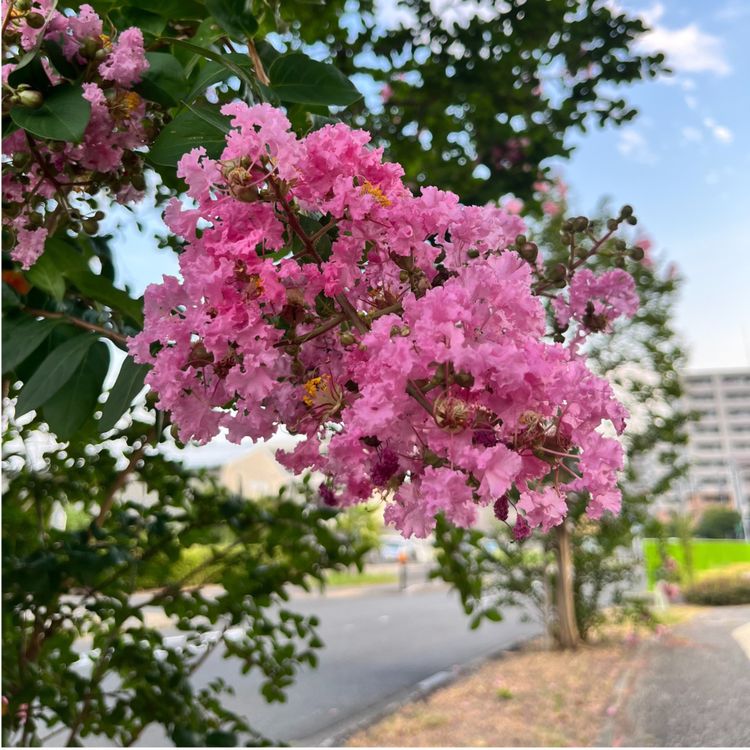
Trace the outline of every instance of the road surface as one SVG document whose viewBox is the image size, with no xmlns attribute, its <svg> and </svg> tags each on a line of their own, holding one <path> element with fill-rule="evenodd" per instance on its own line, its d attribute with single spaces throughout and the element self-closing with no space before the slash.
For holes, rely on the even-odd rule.
<svg viewBox="0 0 750 750">
<path fill-rule="evenodd" d="M 750 610 L 750 606 L 727 606 L 706 609 L 688 622 L 675 627 L 672 635 L 649 645 L 633 685 L 627 705 L 611 732 L 617 743 L 623 746 L 685 747 L 689 746 L 750 747 Z"/>
<path fill-rule="evenodd" d="M 286 704 L 265 704 L 258 690 L 260 680 L 252 674 L 241 675 L 237 665 L 213 653 L 196 675 L 196 683 L 203 685 L 219 675 L 235 687 L 236 695 L 224 698 L 227 707 L 245 716 L 253 727 L 272 739 L 296 745 L 317 745 L 347 728 L 357 719 L 407 693 L 419 682 L 433 675 L 507 647 L 540 631 L 539 624 L 521 622 L 519 610 L 508 610 L 504 622 L 484 623 L 477 631 L 471 631 L 456 594 L 441 588 L 420 588 L 402 593 L 394 590 L 347 597 L 298 598 L 290 609 L 306 614 L 317 614 L 321 619 L 320 632 L 326 647 L 319 652 L 319 667 L 314 670 L 305 667 L 288 693 Z M 139 746 L 170 745 L 160 727 L 149 727 L 140 738 Z"/>
</svg>

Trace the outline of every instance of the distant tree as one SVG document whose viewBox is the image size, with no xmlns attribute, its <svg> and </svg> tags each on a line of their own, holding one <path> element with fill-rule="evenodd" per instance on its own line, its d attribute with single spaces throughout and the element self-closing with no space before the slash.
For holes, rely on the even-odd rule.
<svg viewBox="0 0 750 750">
<path fill-rule="evenodd" d="M 416 186 L 434 184 L 458 193 L 464 202 L 481 204 L 510 192 L 524 200 L 530 200 L 544 159 L 571 154 L 568 135 L 592 126 L 621 125 L 632 120 L 637 113 L 616 88 L 666 72 L 663 54 L 647 55 L 637 52 L 633 42 L 647 29 L 641 19 L 597 0 L 517 0 L 474 3 L 434 3 L 427 0 L 400 0 L 395 9 L 399 20 L 391 23 L 376 13 L 373 1 L 345 2 L 337 0 L 324 5 L 299 3 L 281 4 L 281 15 L 290 14 L 288 41 L 324 44 L 338 69 L 367 78 L 379 89 L 384 106 L 368 108 L 364 101 L 354 105 L 342 117 L 370 131 L 386 148 L 390 158 L 403 165 L 408 179 Z"/>
<path fill-rule="evenodd" d="M 734 539 L 738 537 L 737 532 L 741 522 L 741 517 L 739 513 L 733 509 L 718 507 L 705 510 L 701 516 L 699 521 L 694 530 L 694 536 L 702 538 L 715 539 Z"/>
</svg>

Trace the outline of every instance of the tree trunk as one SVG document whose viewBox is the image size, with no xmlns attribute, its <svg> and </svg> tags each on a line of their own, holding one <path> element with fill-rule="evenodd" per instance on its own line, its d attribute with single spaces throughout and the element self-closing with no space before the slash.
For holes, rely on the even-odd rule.
<svg viewBox="0 0 750 750">
<path fill-rule="evenodd" d="M 556 597 L 558 626 L 558 631 L 557 635 L 559 644 L 563 649 L 574 649 L 580 644 L 580 636 L 575 613 L 573 583 L 573 569 L 571 545 L 571 535 L 568 524 L 564 522 L 556 528 L 556 551 L 558 572 Z"/>
</svg>

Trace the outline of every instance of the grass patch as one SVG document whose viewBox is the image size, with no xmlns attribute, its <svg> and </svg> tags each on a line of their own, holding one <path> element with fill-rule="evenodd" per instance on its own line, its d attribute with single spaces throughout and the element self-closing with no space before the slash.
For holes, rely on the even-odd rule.
<svg viewBox="0 0 750 750">
<path fill-rule="evenodd" d="M 742 540 L 720 540 L 692 539 L 693 568 L 698 579 L 703 572 L 741 563 L 750 564 L 750 544 Z M 655 582 L 656 571 L 660 565 L 657 541 L 653 539 L 645 539 L 643 548 L 649 587 L 653 586 Z M 677 540 L 670 540 L 667 544 L 667 553 L 676 560 L 684 571 L 684 553 L 681 543 Z"/>
<path fill-rule="evenodd" d="M 326 582 L 329 587 L 339 587 L 358 586 L 397 583 L 398 577 L 396 573 L 386 572 L 368 572 L 332 571 L 326 577 Z"/>
<path fill-rule="evenodd" d="M 613 686 L 635 654 L 635 649 L 620 638 L 592 645 L 584 645 L 576 651 L 548 651 L 535 644 L 484 665 L 471 675 L 433 693 L 425 699 L 408 704 L 372 726 L 353 735 L 346 744 L 351 747 L 515 747 L 590 746 L 596 744 L 598 733 L 612 699 Z"/>
</svg>

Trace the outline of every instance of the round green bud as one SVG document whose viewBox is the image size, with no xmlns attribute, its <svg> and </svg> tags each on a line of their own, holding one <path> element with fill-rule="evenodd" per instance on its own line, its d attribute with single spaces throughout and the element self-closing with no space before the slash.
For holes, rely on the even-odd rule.
<svg viewBox="0 0 750 750">
<path fill-rule="evenodd" d="M 614 231 L 618 229 L 619 223 L 617 219 L 611 218 L 607 220 L 606 224 L 607 228 L 610 231 Z"/>
<path fill-rule="evenodd" d="M 637 218 L 633 215 L 627 217 L 627 223 L 631 225 L 636 225 L 637 223 Z"/>
<path fill-rule="evenodd" d="M 45 22 L 44 16 L 37 12 L 31 12 L 33 13 L 28 13 L 25 17 L 26 22 L 29 27 L 35 29 L 41 29 Z"/>
<path fill-rule="evenodd" d="M 630 256 L 633 260 L 637 261 L 641 261 L 644 257 L 645 253 L 643 248 L 639 246 L 634 246 L 630 251 Z"/>
<path fill-rule="evenodd" d="M 474 259 L 479 257 L 480 253 L 477 249 L 472 248 L 467 251 L 467 257 L 471 259 Z"/>
<path fill-rule="evenodd" d="M 347 346 L 354 344 L 356 340 L 354 336 L 351 332 L 345 331 L 340 336 L 340 340 L 342 345 Z"/>
<path fill-rule="evenodd" d="M 515 243 L 519 248 L 527 243 L 527 239 L 526 235 L 522 234 L 518 234 L 516 238 L 515 239 Z"/>
<path fill-rule="evenodd" d="M 569 231 L 562 231 L 560 237 L 563 244 L 568 245 L 573 242 L 573 234 Z"/>
<path fill-rule="evenodd" d="M 587 230 L 589 226 L 589 219 L 584 216 L 580 216 L 575 219 L 574 226 L 575 230 L 579 232 L 583 232 Z"/>
<path fill-rule="evenodd" d="M 621 208 L 620 214 L 621 216 L 626 218 L 632 215 L 633 213 L 633 207 L 627 204 Z"/>
<path fill-rule="evenodd" d="M 42 226 L 44 222 L 44 217 L 38 212 L 35 211 L 30 213 L 27 219 L 27 223 L 32 228 L 38 228 Z"/>
<path fill-rule="evenodd" d="M 91 235 L 95 235 L 99 230 L 99 224 L 96 220 L 92 219 L 86 219 L 82 221 L 82 228 L 86 234 Z"/>
<path fill-rule="evenodd" d="M 404 270 L 401 270 L 399 274 L 399 278 L 401 282 L 407 282 L 409 279 L 409 275 L 408 271 Z"/>
<path fill-rule="evenodd" d="M 23 169 L 28 166 L 31 161 L 31 155 L 27 152 L 18 152 L 13 155 L 12 162 L 13 166 L 19 169 Z"/>
<path fill-rule="evenodd" d="M 41 107 L 44 102 L 44 96 L 39 92 L 34 90 L 28 89 L 19 92 L 17 95 L 19 103 L 24 106 L 33 109 Z"/>
</svg>

